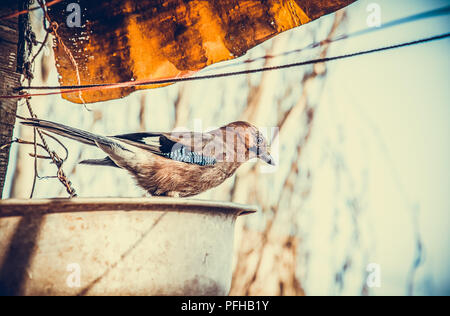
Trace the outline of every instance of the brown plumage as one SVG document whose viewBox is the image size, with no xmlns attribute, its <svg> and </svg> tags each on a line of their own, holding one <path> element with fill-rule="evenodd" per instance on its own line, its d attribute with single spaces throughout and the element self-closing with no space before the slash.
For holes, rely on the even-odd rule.
<svg viewBox="0 0 450 316">
<path fill-rule="evenodd" d="M 23 124 L 46 130 L 99 148 L 109 155 L 103 159 L 92 159 L 79 162 L 85 164 L 119 167 L 128 170 L 135 178 L 140 186 L 152 195 L 185 197 L 195 195 L 217 186 L 234 174 L 240 165 L 252 158 L 258 158 L 270 164 L 274 164 L 268 150 L 267 142 L 257 128 L 249 123 L 240 121 L 231 123 L 218 129 L 205 133 L 182 132 L 164 133 L 139 133 L 110 136 L 101 136 L 57 123 L 38 119 L 27 119 Z"/>
</svg>

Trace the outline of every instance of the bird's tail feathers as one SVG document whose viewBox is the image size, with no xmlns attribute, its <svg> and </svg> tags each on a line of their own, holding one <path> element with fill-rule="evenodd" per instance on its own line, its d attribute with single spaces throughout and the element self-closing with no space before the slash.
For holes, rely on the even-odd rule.
<svg viewBox="0 0 450 316">
<path fill-rule="evenodd" d="M 32 126 L 66 137 L 76 140 L 80 142 L 88 145 L 97 146 L 96 142 L 102 144 L 111 146 L 114 142 L 107 137 L 98 135 L 85 131 L 75 128 L 71 127 L 61 124 L 45 120 L 34 118 L 28 118 L 21 122 L 21 123 L 28 126 Z"/>
<path fill-rule="evenodd" d="M 109 166 L 114 167 L 118 167 L 110 157 L 104 157 L 106 158 L 98 159 L 90 159 L 84 160 L 79 162 L 79 164 L 92 165 Z"/>
</svg>

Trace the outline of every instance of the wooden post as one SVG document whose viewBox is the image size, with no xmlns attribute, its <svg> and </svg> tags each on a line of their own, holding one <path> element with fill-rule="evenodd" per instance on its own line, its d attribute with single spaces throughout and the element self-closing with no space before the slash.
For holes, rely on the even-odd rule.
<svg viewBox="0 0 450 316">
<path fill-rule="evenodd" d="M 0 95 L 12 95 L 18 92 L 13 90 L 20 85 L 20 77 L 24 62 L 24 52 L 25 42 L 24 40 L 25 28 L 28 24 L 28 15 L 25 14 L 20 16 L 12 18 L 2 18 L 0 21 Z M 17 107 L 17 99 L 0 99 L 0 144 L 2 145 L 11 141 L 15 119 L 15 115 Z M 0 3 L 0 15 L 3 16 L 24 9 L 28 7 L 28 1 L 24 0 L 2 0 Z M 10 147 L 7 147 L 0 151 L 0 199 L 2 195 L 9 158 Z"/>
</svg>

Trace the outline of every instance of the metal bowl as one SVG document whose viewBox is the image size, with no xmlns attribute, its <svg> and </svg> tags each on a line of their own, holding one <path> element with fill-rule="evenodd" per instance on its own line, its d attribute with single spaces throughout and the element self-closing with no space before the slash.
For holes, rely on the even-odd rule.
<svg viewBox="0 0 450 316">
<path fill-rule="evenodd" d="M 5 295 L 227 295 L 230 289 L 232 270 L 232 254 L 235 220 L 239 215 L 256 212 L 257 207 L 221 202 L 166 198 L 118 198 L 96 199 L 77 198 L 71 199 L 19 200 L 0 200 L 0 294 Z"/>
</svg>

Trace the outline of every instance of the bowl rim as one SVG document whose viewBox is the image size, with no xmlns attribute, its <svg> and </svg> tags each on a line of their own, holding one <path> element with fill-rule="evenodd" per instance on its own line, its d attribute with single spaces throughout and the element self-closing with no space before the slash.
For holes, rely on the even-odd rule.
<svg viewBox="0 0 450 316">
<path fill-rule="evenodd" d="M 178 211 L 211 214 L 218 213 L 239 216 L 257 212 L 260 210 L 258 206 L 241 204 L 231 202 L 180 198 L 158 197 L 134 198 L 127 198 L 123 197 L 119 198 L 83 198 L 77 197 L 75 198 L 59 198 L 37 199 L 8 199 L 0 200 L 0 218 L 19 216 L 31 216 L 53 214 L 85 212 L 122 211 Z"/>
</svg>

